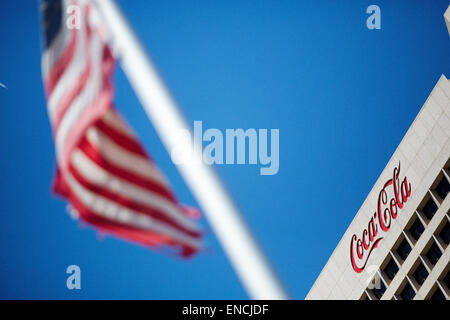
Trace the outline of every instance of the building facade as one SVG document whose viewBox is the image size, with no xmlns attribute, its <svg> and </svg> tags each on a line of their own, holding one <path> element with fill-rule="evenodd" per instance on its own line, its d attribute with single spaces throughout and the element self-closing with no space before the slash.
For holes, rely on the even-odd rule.
<svg viewBox="0 0 450 320">
<path fill-rule="evenodd" d="M 389 300 L 432 299 L 441 300 L 450 299 L 450 250 L 449 245 L 450 235 L 450 148 L 450 82 L 443 74 L 375 184 L 305 299 L 350 299 Z"/>
</svg>

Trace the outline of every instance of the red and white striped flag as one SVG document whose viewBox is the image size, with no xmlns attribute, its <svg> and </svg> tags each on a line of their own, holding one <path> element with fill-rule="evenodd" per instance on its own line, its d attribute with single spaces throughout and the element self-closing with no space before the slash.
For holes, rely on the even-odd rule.
<svg viewBox="0 0 450 320">
<path fill-rule="evenodd" d="M 42 10 L 45 39 L 45 50 L 42 57 L 42 69 L 49 116 L 55 141 L 57 170 L 54 188 L 56 192 L 66 197 L 81 219 L 102 231 L 152 247 L 169 246 L 178 249 L 182 256 L 189 256 L 201 247 L 201 231 L 184 208 L 177 201 L 164 177 L 150 157 L 146 153 L 135 136 L 113 107 L 113 88 L 111 80 L 115 62 L 105 39 L 106 32 L 95 6 L 87 0 L 42 0 Z M 80 21 L 76 21 L 71 29 L 67 24 L 68 14 L 73 9 Z"/>
</svg>

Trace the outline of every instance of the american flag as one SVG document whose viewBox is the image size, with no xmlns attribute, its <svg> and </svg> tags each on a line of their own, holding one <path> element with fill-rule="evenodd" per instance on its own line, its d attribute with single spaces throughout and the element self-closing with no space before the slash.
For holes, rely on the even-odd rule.
<svg viewBox="0 0 450 320">
<path fill-rule="evenodd" d="M 41 5 L 45 47 L 42 57 L 42 69 L 49 116 L 55 142 L 57 171 L 53 189 L 68 200 L 81 219 L 103 232 L 156 248 L 167 247 L 174 248 L 181 256 L 189 256 L 201 247 L 201 231 L 192 218 L 192 211 L 179 204 L 165 178 L 124 121 L 113 106 L 114 91 L 111 78 L 115 67 L 115 60 L 108 45 L 107 31 L 93 2 L 86 0 L 42 0 Z"/>
</svg>

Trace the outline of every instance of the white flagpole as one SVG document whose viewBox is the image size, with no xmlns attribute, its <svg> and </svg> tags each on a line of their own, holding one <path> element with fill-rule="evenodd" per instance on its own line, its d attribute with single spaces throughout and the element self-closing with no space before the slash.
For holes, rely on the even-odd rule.
<svg viewBox="0 0 450 320">
<path fill-rule="evenodd" d="M 287 295 L 244 222 L 237 208 L 214 172 L 208 165 L 202 164 L 178 165 L 180 173 L 198 201 L 230 261 L 250 297 L 254 299 L 288 299 Z M 190 141 L 180 141 L 174 133 L 181 128 L 189 129 L 178 108 L 160 79 L 155 68 L 145 54 L 143 49 L 123 16 L 113 0 L 100 0 L 95 2 L 112 33 L 113 48 L 121 61 L 121 65 L 153 125 L 169 153 L 175 146 L 183 150 L 188 150 L 192 148 Z M 194 156 L 201 157 L 201 149 L 196 145 Z"/>
</svg>

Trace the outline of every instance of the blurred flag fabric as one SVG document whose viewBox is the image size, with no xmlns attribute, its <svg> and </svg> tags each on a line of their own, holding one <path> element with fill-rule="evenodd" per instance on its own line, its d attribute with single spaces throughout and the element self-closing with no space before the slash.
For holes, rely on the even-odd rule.
<svg viewBox="0 0 450 320">
<path fill-rule="evenodd" d="M 155 248 L 167 247 L 172 248 L 183 257 L 187 257 L 200 250 L 202 232 L 192 218 L 192 211 L 179 204 L 165 178 L 149 155 L 144 151 L 136 137 L 113 106 L 114 91 L 111 77 L 115 66 L 115 61 L 107 40 L 108 32 L 94 4 L 87 0 L 41 0 L 41 7 L 45 47 L 42 56 L 42 71 L 49 116 L 55 143 L 57 171 L 54 183 L 55 192 L 65 197 L 82 220 L 95 227 L 100 231 Z M 73 12 L 80 21 L 70 21 L 68 12 Z"/>
</svg>

